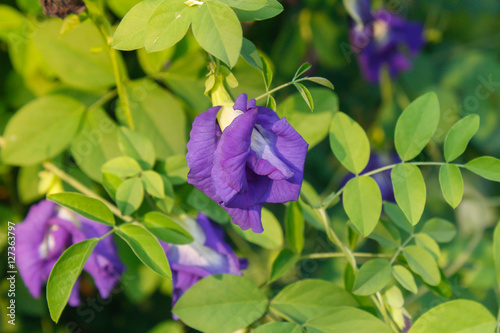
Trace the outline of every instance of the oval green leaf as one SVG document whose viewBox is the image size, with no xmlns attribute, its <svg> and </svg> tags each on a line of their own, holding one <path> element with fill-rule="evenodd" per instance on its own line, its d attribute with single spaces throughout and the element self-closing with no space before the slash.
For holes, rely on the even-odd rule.
<svg viewBox="0 0 500 333">
<path fill-rule="evenodd" d="M 112 174 L 123 178 L 128 177 L 135 176 L 141 172 L 142 170 L 139 164 L 135 160 L 130 157 L 126 156 L 120 156 L 109 161 L 104 164 L 101 169 L 102 172 Z"/>
<path fill-rule="evenodd" d="M 35 164 L 51 158 L 59 154 L 66 148 L 77 131 L 79 125 L 85 110 L 85 106 L 72 98 L 60 95 L 49 95 L 37 99 L 27 104 L 17 111 L 7 124 L 3 137 L 4 142 L 1 149 L 2 159 L 5 164 L 19 165 L 23 166 Z"/>
<path fill-rule="evenodd" d="M 268 301 L 266 297 L 252 281 L 241 276 L 233 275 L 211 275 L 201 280 L 185 292 L 183 296 L 179 299 L 174 308 L 173 313 L 178 316 L 182 321 L 191 327 L 207 333 L 229 333 L 246 327 L 262 316 L 265 312 L 267 307 Z"/>
<path fill-rule="evenodd" d="M 493 181 L 500 182 L 500 159 L 488 156 L 482 156 L 484 157 L 479 157 L 469 162 L 465 165 L 466 169 L 486 179 Z"/>
<path fill-rule="evenodd" d="M 54 322 L 58 322 L 64 308 L 68 301 L 74 286 L 83 269 L 84 266 L 98 242 L 99 238 L 92 238 L 81 242 L 74 244 L 64 251 L 55 264 L 50 273 L 48 280 L 46 293 L 47 295 L 47 301 L 51 318 Z"/>
<path fill-rule="evenodd" d="M 426 199 L 426 186 L 422 175 L 419 168 L 417 166 L 410 164 L 403 163 L 397 165 L 391 172 L 391 178 L 394 189 L 395 198 L 398 205 L 412 225 L 416 225 L 419 221 L 424 211 Z"/>
<path fill-rule="evenodd" d="M 226 5 L 215 1 L 207 1 L 197 10 L 193 18 L 192 28 L 193 33 L 200 46 L 208 52 L 221 60 L 232 68 L 236 63 L 239 57 L 242 46 L 243 35 L 241 25 L 234 11 Z"/>
<path fill-rule="evenodd" d="M 346 169 L 353 173 L 358 174 L 363 171 L 369 161 L 370 153 L 370 146 L 368 138 L 365 132 L 361 126 L 347 115 L 341 112 L 337 112 L 333 117 L 331 121 L 329 139 L 330 137 L 330 145 L 333 153 Z"/>
<path fill-rule="evenodd" d="M 458 157 L 463 154 L 469 142 L 479 129 L 480 121 L 479 116 L 475 114 L 471 114 L 457 122 L 449 131 L 445 139 L 444 148 L 444 155 L 447 162 L 451 162 Z"/>
<path fill-rule="evenodd" d="M 192 21 L 193 17 L 199 6 L 190 6 L 186 5 L 184 0 L 174 0 L 172 1 L 163 1 L 156 9 L 153 13 L 147 24 L 145 35 L 145 41 L 144 45 L 147 52 L 155 52 L 164 50 L 174 45 L 184 37 Z"/>
<path fill-rule="evenodd" d="M 278 255 L 273 262 L 269 282 L 272 282 L 278 279 L 286 273 L 293 267 L 294 267 L 298 260 L 299 260 L 299 256 L 292 251 L 288 249 L 283 249 Z"/>
<path fill-rule="evenodd" d="M 371 260 L 362 265 L 359 271 L 356 276 L 353 291 L 354 294 L 362 296 L 366 296 L 371 295 L 379 291 L 387 285 L 391 278 L 391 274 L 392 270 L 389 261 L 386 259 L 379 258 L 377 259 Z"/>
<path fill-rule="evenodd" d="M 179 224 L 167 216 L 159 212 L 148 212 L 144 217 L 143 222 L 147 229 L 153 233 L 157 237 L 161 240 L 168 243 L 177 244 L 188 244 L 194 241 L 192 236 Z"/>
<path fill-rule="evenodd" d="M 302 333 L 303 331 L 299 325 L 295 323 L 287 322 L 271 322 L 258 327 L 254 330 L 253 329 L 252 333 Z"/>
<path fill-rule="evenodd" d="M 94 221 L 110 226 L 115 226 L 115 219 L 110 209 L 100 200 L 77 193 L 67 192 L 48 195 L 47 199 L 55 202 L 60 205 L 66 207 L 80 215 Z"/>
<path fill-rule="evenodd" d="M 464 188 L 463 179 L 459 167 L 453 164 L 446 164 L 441 166 L 439 174 L 439 181 L 443 195 L 445 199 L 451 207 L 456 208 L 461 201 L 463 196 Z"/>
<path fill-rule="evenodd" d="M 142 203 L 144 196 L 144 188 L 142 183 L 140 179 L 136 177 L 125 180 L 117 189 L 116 194 L 116 201 L 117 205 L 121 212 L 125 215 L 130 215 L 138 209 Z"/>
<path fill-rule="evenodd" d="M 457 232 L 456 227 L 450 222 L 440 218 L 432 218 L 424 224 L 424 226 L 420 232 L 425 233 L 431 237 L 438 242 L 445 243 L 449 242 L 456 236 Z"/>
<path fill-rule="evenodd" d="M 353 307 L 342 306 L 329 310 L 318 315 L 307 322 L 305 324 L 308 333 L 324 333 L 328 332 L 357 333 L 361 332 L 380 333 L 390 333 L 393 331 L 376 317 L 369 313 Z"/>
<path fill-rule="evenodd" d="M 330 282 L 316 279 L 306 279 L 287 286 L 279 292 L 271 302 L 271 309 L 279 312 L 289 317 L 295 321 L 301 324 L 321 313 L 340 306 L 358 306 L 358 304 L 352 295 L 343 289 Z"/>
<path fill-rule="evenodd" d="M 417 284 L 416 286 L 415 280 L 412 274 L 408 269 L 403 266 L 399 265 L 394 265 L 392 273 L 395 279 L 399 282 L 401 286 L 413 293 L 416 294 L 418 291 Z"/>
<path fill-rule="evenodd" d="M 436 306 L 422 315 L 412 326 L 408 333 L 441 333 L 476 332 L 493 333 L 497 325 L 496 321 L 492 314 L 481 304 L 474 301 L 466 300 L 455 300 Z"/>
<path fill-rule="evenodd" d="M 165 188 L 163 180 L 160 174 L 151 170 L 147 170 L 149 171 L 144 171 L 141 175 L 141 179 L 143 183 L 145 189 L 147 193 L 157 198 L 161 199 L 165 197 Z"/>
<path fill-rule="evenodd" d="M 288 206 L 286 212 L 285 219 L 285 223 L 286 237 L 288 244 L 294 252 L 298 254 L 302 252 L 304 245 L 304 220 L 301 208 L 298 202 L 291 202 Z"/>
<path fill-rule="evenodd" d="M 256 233 L 249 229 L 244 231 L 238 226 L 232 224 L 234 230 L 241 236 L 246 240 L 267 249 L 277 249 L 282 247 L 284 240 L 283 233 L 281 225 L 272 212 L 263 207 L 261 214 L 261 219 L 264 230 L 262 233 Z"/>
<path fill-rule="evenodd" d="M 402 113 L 397 122 L 395 130 L 395 147 L 398 154 L 403 161 L 407 161 L 412 159 L 418 155 L 424 148 L 433 136 L 437 128 L 440 117 L 440 108 L 438 99 L 436 93 L 430 92 L 418 98 L 409 105 Z"/>
<path fill-rule="evenodd" d="M 140 225 L 130 224 L 124 224 L 119 227 L 116 232 L 130 247 L 136 255 L 143 263 L 161 276 L 171 279 L 171 273 L 168 261 L 164 250 L 153 234 Z"/>
<path fill-rule="evenodd" d="M 412 245 L 406 247 L 403 252 L 404 256 L 406 259 L 412 271 L 418 274 L 427 283 L 432 286 L 436 286 L 441 282 L 441 277 L 438 266 L 434 258 L 429 252 L 422 248 L 417 246 Z"/>
<path fill-rule="evenodd" d="M 365 176 L 360 176 L 350 180 L 345 187 L 343 194 L 343 205 L 346 212 L 349 217 L 358 230 L 366 237 L 374 230 L 379 220 L 382 210 L 382 198 L 380 190 L 376 182 L 371 177 Z"/>
</svg>

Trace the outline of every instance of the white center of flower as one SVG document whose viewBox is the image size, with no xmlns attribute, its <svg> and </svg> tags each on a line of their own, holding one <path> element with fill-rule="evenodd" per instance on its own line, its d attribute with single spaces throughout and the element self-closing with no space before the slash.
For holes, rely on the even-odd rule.
<svg viewBox="0 0 500 333">
<path fill-rule="evenodd" d="M 47 232 L 43 241 L 40 245 L 38 251 L 39 249 L 39 252 L 40 258 L 45 259 L 49 256 L 51 250 L 54 248 L 55 244 L 55 239 L 53 235 L 52 236 L 51 231 L 57 231 L 59 227 L 60 226 L 54 225 L 52 225 Z"/>
<path fill-rule="evenodd" d="M 235 118 L 244 113 L 243 112 L 243 111 L 238 110 L 234 110 L 232 106 L 222 106 L 219 112 L 218 111 L 217 119 L 220 127 L 222 131 L 232 123 Z"/>
<path fill-rule="evenodd" d="M 388 35 L 389 27 L 389 26 L 385 21 L 381 20 L 376 20 L 373 27 L 374 29 L 374 36 L 377 40 L 381 41 L 385 40 Z"/>
</svg>

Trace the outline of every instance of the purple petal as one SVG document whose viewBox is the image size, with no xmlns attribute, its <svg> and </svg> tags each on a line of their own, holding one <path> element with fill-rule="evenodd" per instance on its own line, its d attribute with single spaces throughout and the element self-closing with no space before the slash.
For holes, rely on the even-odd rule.
<svg viewBox="0 0 500 333">
<path fill-rule="evenodd" d="M 253 232 L 258 233 L 262 233 L 263 229 L 261 221 L 261 216 L 262 204 L 258 204 L 247 208 L 232 208 L 224 207 L 228 213 L 231 217 L 233 222 L 234 223 L 240 226 L 242 230 L 246 230 L 251 228 Z"/>
<path fill-rule="evenodd" d="M 236 99 L 234 103 L 233 109 L 241 111 L 246 112 L 248 108 L 247 105 L 247 96 L 245 93 L 241 93 Z"/>
<path fill-rule="evenodd" d="M 217 131 L 221 131 L 216 121 L 216 115 L 221 107 L 213 107 L 202 113 L 195 118 L 192 129 L 190 133 L 190 140 L 187 145 L 187 151 L 186 159 L 190 170 L 188 174 L 188 183 L 193 185 L 217 202 L 220 201 L 216 194 L 211 177 L 211 172 L 213 164 L 212 159 L 216 149 L 218 139 L 217 136 Z"/>
</svg>

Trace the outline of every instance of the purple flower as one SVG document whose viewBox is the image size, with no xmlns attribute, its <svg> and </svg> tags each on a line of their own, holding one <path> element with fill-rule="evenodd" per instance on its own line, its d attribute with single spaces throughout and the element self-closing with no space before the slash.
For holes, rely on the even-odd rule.
<svg viewBox="0 0 500 333">
<path fill-rule="evenodd" d="M 401 161 L 399 157 L 395 152 L 391 153 L 380 153 L 372 152 L 368 163 L 364 170 L 361 173 L 361 175 L 366 173 L 389 165 L 394 164 L 400 163 Z M 385 171 L 377 173 L 371 176 L 375 180 L 379 187 L 382 195 L 382 199 L 385 201 L 395 202 L 395 198 L 390 173 L 391 175 L 391 170 L 385 170 Z M 342 182 L 341 186 L 343 186 L 351 179 L 355 177 L 354 173 L 347 175 Z"/>
<path fill-rule="evenodd" d="M 59 207 L 54 203 L 43 199 L 38 205 L 33 205 L 24 221 L 16 226 L 16 262 L 22 278 L 30 293 L 37 299 L 40 295 L 43 283 L 47 280 L 52 269 L 58 259 L 69 246 L 87 239 L 101 236 L 108 232 L 110 228 L 99 223 L 91 221 L 73 213 L 66 209 Z M 96 286 L 103 298 L 107 298 L 123 272 L 124 268 L 116 252 L 116 248 L 110 235 L 99 242 L 83 268 L 93 277 Z M 72 306 L 76 306 L 80 304 L 77 285 L 75 285 L 68 303 Z"/>
<path fill-rule="evenodd" d="M 380 72 L 383 67 L 387 66 L 390 74 L 393 78 L 400 72 L 409 70 L 411 67 L 410 57 L 417 55 L 424 45 L 423 29 L 423 25 L 419 23 L 410 23 L 403 18 L 392 13 L 385 9 L 372 13 L 370 11 L 370 1 L 366 0 L 356 1 L 352 4 L 353 8 L 348 8 L 353 19 L 351 24 L 350 33 L 350 42 L 353 50 L 357 55 L 363 76 L 370 82 L 378 82 L 380 77 Z"/>
<path fill-rule="evenodd" d="M 230 274 L 241 275 L 241 270 L 246 268 L 248 265 L 247 259 L 238 259 L 231 247 L 224 241 L 224 231 L 221 227 L 204 215 L 200 213 L 195 221 L 191 219 L 184 220 L 184 227 L 190 232 L 194 239 L 192 243 L 185 245 L 173 245 L 160 241 L 167 255 L 172 272 L 173 290 L 172 302 L 174 306 L 180 296 L 199 280 L 210 275 L 219 274 Z"/>
<path fill-rule="evenodd" d="M 262 232 L 261 211 L 263 203 L 280 203 L 297 200 L 299 195 L 303 177 L 303 171 L 308 145 L 305 141 L 284 118 L 280 119 L 274 111 L 264 107 L 257 107 L 254 99 L 247 103 L 247 94 L 242 94 L 236 99 L 234 106 L 212 107 L 195 118 L 188 145 L 187 162 L 189 167 L 188 182 L 196 187 L 222 206 L 229 214 L 234 222 L 244 230 L 251 228 L 255 232 Z"/>
</svg>

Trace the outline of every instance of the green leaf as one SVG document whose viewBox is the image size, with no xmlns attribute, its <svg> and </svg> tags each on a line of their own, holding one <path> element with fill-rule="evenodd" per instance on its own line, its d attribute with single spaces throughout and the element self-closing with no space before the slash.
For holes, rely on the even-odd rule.
<svg viewBox="0 0 500 333">
<path fill-rule="evenodd" d="M 297 89 L 302 97 L 309 107 L 312 112 L 314 109 L 314 102 L 312 96 L 310 92 L 304 85 L 300 83 L 294 82 L 294 85 Z"/>
<path fill-rule="evenodd" d="M 265 312 L 267 307 L 268 301 L 266 297 L 253 282 L 241 276 L 233 275 L 211 275 L 201 280 L 186 291 L 176 304 L 173 311 L 182 321 L 191 327 L 209 333 L 229 333 L 246 327 L 262 316 Z M 229 312 L 233 315 L 228 316 Z"/>
<path fill-rule="evenodd" d="M 440 218 L 432 218 L 424 224 L 424 226 L 421 231 L 422 232 L 427 234 L 431 237 L 438 242 L 445 243 L 449 242 L 456 236 L 457 232 L 456 227 L 450 222 Z"/>
<path fill-rule="evenodd" d="M 412 225 L 416 225 L 419 221 L 424 211 L 426 199 L 426 186 L 422 175 L 419 168 L 417 166 L 410 164 L 403 163 L 397 165 L 391 172 L 391 178 L 394 189 L 395 200 Z"/>
<path fill-rule="evenodd" d="M 140 178 L 134 177 L 124 181 L 117 189 L 116 194 L 116 202 L 118 207 L 123 215 L 130 215 L 138 209 L 142 203 L 144 196 L 144 188 Z"/>
<path fill-rule="evenodd" d="M 242 230 L 239 226 L 232 224 L 234 230 L 241 236 L 246 240 L 250 242 L 258 245 L 262 247 L 270 250 L 280 248 L 283 246 L 283 232 L 281 226 L 279 222 L 273 214 L 273 213 L 265 208 L 263 208 L 261 215 L 261 219 L 264 231 L 261 233 L 256 233 L 249 229 L 247 230 Z"/>
<path fill-rule="evenodd" d="M 154 198 L 155 203 L 162 211 L 167 213 L 171 213 L 175 204 L 175 198 L 174 200 L 175 195 L 174 191 L 173 186 L 167 177 L 160 175 L 161 178 L 163 186 L 164 197 L 162 198 Z"/>
<path fill-rule="evenodd" d="M 161 176 L 155 171 L 150 170 L 148 171 L 144 171 L 141 175 L 141 179 L 145 189 L 147 193 L 155 197 L 160 199 L 165 197 L 164 184 Z"/>
<path fill-rule="evenodd" d="M 393 203 L 389 202 L 384 202 L 383 207 L 384 213 L 400 228 L 406 232 L 410 234 L 414 232 L 413 231 L 414 227 L 413 226 L 407 218 L 406 216 L 399 206 Z"/>
<path fill-rule="evenodd" d="M 236 10 L 237 15 L 239 20 L 243 22 L 244 21 L 254 21 L 265 20 L 276 16 L 283 11 L 283 6 L 276 0 L 267 0 L 267 6 L 255 11 Z"/>
<path fill-rule="evenodd" d="M 148 212 L 144 217 L 143 222 L 147 229 L 162 241 L 173 244 L 178 244 L 182 245 L 191 243 L 194 239 L 182 226 L 173 220 L 169 217 L 159 212 Z"/>
<path fill-rule="evenodd" d="M 301 65 L 296 72 L 292 80 L 293 81 L 299 77 L 307 71 L 312 67 L 311 64 L 310 64 L 306 62 Z"/>
<path fill-rule="evenodd" d="M 272 95 L 269 95 L 268 98 L 266 105 L 266 107 L 270 109 L 275 111 L 277 110 L 277 106 L 276 101 Z"/>
<path fill-rule="evenodd" d="M 283 249 L 276 258 L 273 262 L 270 277 L 268 283 L 272 282 L 278 279 L 290 270 L 299 260 L 299 256 L 292 251 L 288 249 Z"/>
<path fill-rule="evenodd" d="M 155 82 L 147 79 L 142 79 L 129 84 L 127 87 L 127 93 L 129 97 L 132 115 L 136 128 L 136 132 L 140 133 L 146 137 L 152 142 L 157 159 L 164 159 L 174 155 L 185 155 L 186 147 L 186 117 L 184 111 L 176 98 L 164 89 L 159 87 Z M 121 109 L 119 113 L 124 113 Z"/>
<path fill-rule="evenodd" d="M 161 51 L 173 46 L 185 36 L 196 12 L 198 10 L 198 6 L 190 6 L 186 5 L 184 0 L 172 0 L 168 1 L 163 1 L 154 11 L 147 24 L 144 40 L 145 40 L 144 45 L 147 52 L 154 52 Z"/>
<path fill-rule="evenodd" d="M 362 296 L 368 296 L 375 293 L 379 291 L 387 285 L 391 278 L 391 273 L 392 271 L 391 266 L 388 260 L 380 258 L 371 260 L 362 265 L 356 277 L 353 290 L 354 294 Z"/>
<path fill-rule="evenodd" d="M 434 134 L 438 125 L 440 117 L 440 108 L 438 99 L 436 93 L 430 92 L 418 98 L 409 105 L 402 113 L 397 122 L 395 130 L 395 145 L 397 153 L 403 161 L 411 160 L 419 154 L 427 144 Z"/>
<path fill-rule="evenodd" d="M 261 60 L 263 65 L 263 70 L 262 68 L 265 83 L 268 88 L 270 87 L 272 82 L 273 76 L 273 72 L 271 64 L 266 58 L 262 57 L 261 56 Z"/>
<path fill-rule="evenodd" d="M 346 169 L 353 173 L 358 174 L 363 171 L 369 161 L 370 153 L 370 145 L 366 134 L 362 127 L 348 116 L 341 112 L 337 112 L 333 117 L 330 127 L 330 145 L 333 152 L 336 157 Z"/>
<path fill-rule="evenodd" d="M 412 245 L 406 247 L 403 251 L 404 256 L 406 259 L 412 271 L 420 275 L 425 282 L 432 286 L 437 286 L 441 280 L 441 278 L 437 264 L 432 255 L 427 251 L 422 248 L 417 246 Z"/>
<path fill-rule="evenodd" d="M 461 201 L 463 196 L 464 188 L 463 180 L 460 169 L 456 165 L 452 164 L 445 164 L 440 167 L 439 177 L 439 181 L 443 195 L 445 199 L 451 207 L 456 208 Z"/>
<path fill-rule="evenodd" d="M 121 21 L 116 30 L 113 37 L 112 47 L 119 50 L 133 50 L 142 48 L 144 46 L 147 24 L 157 7 L 165 1 L 163 0 L 144 0 L 135 5 L 125 16 Z"/>
<path fill-rule="evenodd" d="M 154 148 L 150 140 L 146 137 L 141 134 L 134 132 L 129 129 L 125 127 L 120 127 L 118 139 L 118 144 L 123 154 L 130 157 L 135 160 L 140 164 L 143 169 L 151 169 L 154 164 L 155 160 L 155 153 Z"/>
<path fill-rule="evenodd" d="M 500 286 L 500 223 L 497 223 L 497 225 L 494 230 L 493 241 L 493 252 L 494 256 L 495 268 L 497 282 L 497 286 Z"/>
<path fill-rule="evenodd" d="M 413 276 L 411 272 L 406 268 L 403 266 L 399 265 L 395 265 L 392 269 L 393 269 L 392 273 L 395 279 L 399 282 L 401 286 L 413 293 L 416 294 L 418 291 L 418 289 Z"/>
<path fill-rule="evenodd" d="M 319 314 L 305 323 L 308 333 L 329 333 L 333 332 L 352 333 L 368 332 L 373 333 L 390 333 L 393 331 L 376 317 L 369 313 L 353 307 L 341 306 Z"/>
<path fill-rule="evenodd" d="M 367 176 L 359 176 L 351 179 L 346 185 L 343 192 L 343 207 L 350 219 L 363 236 L 368 236 L 375 228 L 379 220 L 382 210 L 382 198 L 380 190 L 375 180 Z"/>
<path fill-rule="evenodd" d="M 168 261 L 164 250 L 153 234 L 140 225 L 130 224 L 123 224 L 118 228 L 116 232 L 130 247 L 136 255 L 143 263 L 161 276 L 166 278 L 171 279 L 171 273 Z"/>
<path fill-rule="evenodd" d="M 368 237 L 375 240 L 383 247 L 387 249 L 394 249 L 398 248 L 401 244 L 401 237 L 399 232 L 397 228 L 387 221 L 381 220 L 376 226 L 372 233 Z"/>
<path fill-rule="evenodd" d="M 285 222 L 286 238 L 289 245 L 295 253 L 299 254 L 302 252 L 304 245 L 304 220 L 300 206 L 297 202 L 291 202 L 288 206 L 286 211 Z"/>
<path fill-rule="evenodd" d="M 293 320 L 301 324 L 318 315 L 333 308 L 341 306 L 358 306 L 357 302 L 351 294 L 331 282 L 314 279 L 305 279 L 287 286 L 278 293 L 271 302 L 271 309 L 279 312 L 289 317 Z"/>
<path fill-rule="evenodd" d="M 107 46 L 95 24 L 90 19 L 83 22 L 69 32 L 61 36 L 60 31 L 61 31 L 62 21 L 58 19 L 45 20 L 43 24 L 36 25 L 36 36 L 33 41 L 37 49 L 50 69 L 51 73 L 55 73 L 58 78 L 64 83 L 79 89 L 89 91 L 104 90 L 115 84 L 115 79 L 111 59 L 108 52 L 93 52 L 93 50 L 105 50 Z M 30 51 L 30 57 L 34 54 Z"/>
<path fill-rule="evenodd" d="M 500 182 L 500 159 L 488 156 L 483 156 L 475 159 L 469 162 L 465 165 L 466 169 L 486 179 L 493 181 Z"/>
<path fill-rule="evenodd" d="M 445 139 L 444 146 L 444 155 L 447 162 L 451 162 L 461 155 L 466 149 L 469 142 L 479 129 L 480 121 L 480 117 L 475 114 L 471 114 L 457 122 L 449 131 Z"/>
<path fill-rule="evenodd" d="M 223 224 L 229 222 L 230 218 L 226 211 L 214 201 L 205 194 L 197 189 L 193 189 L 188 195 L 186 200 L 187 204 L 196 209 L 197 211 L 201 211 L 211 219 L 219 223 Z M 249 230 L 249 234 L 256 235 L 261 235 L 267 231 L 265 229 L 264 232 L 260 234 L 256 234 L 250 231 Z M 280 248 L 283 243 L 283 236 L 281 236 L 281 243 Z M 242 229 L 238 228 L 234 228 L 237 232 Z M 281 227 L 278 222 L 278 226 L 281 230 Z M 247 235 L 251 238 L 253 236 Z M 245 238 L 246 236 L 241 235 Z"/>
<path fill-rule="evenodd" d="M 424 233 L 419 233 L 414 236 L 415 241 L 417 245 L 426 250 L 437 260 L 439 259 L 441 254 L 439 246 L 433 238 L 432 238 L 428 235 Z"/>
<path fill-rule="evenodd" d="M 104 173 L 109 173 L 122 178 L 135 176 L 139 174 L 142 170 L 139 164 L 133 159 L 127 156 L 120 156 L 109 161 L 104 164 L 100 170 Z"/>
<path fill-rule="evenodd" d="M 231 7 L 250 11 L 258 10 L 266 6 L 268 1 L 264 0 L 213 0 L 224 4 Z"/>
<path fill-rule="evenodd" d="M 68 301 L 74 286 L 83 269 L 84 266 L 98 242 L 99 238 L 92 238 L 72 245 L 61 255 L 52 269 L 49 276 L 47 286 L 47 301 L 51 318 L 56 324 L 59 320 L 62 312 Z"/>
<path fill-rule="evenodd" d="M 110 118 L 102 108 L 90 109 L 86 112 L 79 130 L 71 142 L 71 153 L 78 166 L 91 178 L 96 182 L 100 182 L 102 177 L 101 168 L 106 161 L 121 155 L 116 138 L 117 138 L 118 128 L 114 121 Z"/>
<path fill-rule="evenodd" d="M 7 125 L 3 137 L 4 142 L 1 149 L 2 159 L 5 164 L 19 165 L 23 166 L 35 164 L 51 158 L 62 152 L 69 144 L 77 130 L 85 110 L 85 107 L 79 102 L 71 98 L 60 95 L 50 95 L 41 97 L 27 104 L 17 111 Z"/>
<path fill-rule="evenodd" d="M 444 333 L 489 332 L 493 333 L 497 325 L 495 318 L 492 315 L 483 305 L 474 301 L 460 299 L 441 304 L 424 313 L 412 326 L 408 333 Z"/>
<path fill-rule="evenodd" d="M 256 329 L 251 332 L 253 333 L 302 333 L 303 331 L 299 325 L 295 323 L 287 322 L 271 322 L 266 324 L 265 324 L 256 328 Z"/>
<path fill-rule="evenodd" d="M 303 99 L 301 95 L 297 93 L 290 96 L 278 105 L 278 113 L 280 117 L 286 117 L 287 120 L 306 141 L 309 145 L 309 151 L 328 136 L 332 118 L 338 110 L 338 97 L 334 92 L 328 89 L 319 87 L 315 87 L 309 90 L 315 102 L 315 109 L 312 113 L 307 104 Z"/>
<path fill-rule="evenodd" d="M 88 197 L 79 193 L 65 192 L 60 193 L 51 194 L 46 198 L 73 211 L 82 216 L 94 221 L 110 226 L 115 226 L 115 220 L 113 215 L 109 208 L 100 200 Z"/>
<path fill-rule="evenodd" d="M 249 40 L 247 38 L 243 38 L 241 53 L 242 56 L 248 64 L 257 69 L 262 70 L 263 68 L 263 63 L 261 58 L 257 50 L 255 45 Z"/>
<path fill-rule="evenodd" d="M 104 188 L 111 198 L 115 201 L 116 199 L 116 191 L 119 186 L 123 183 L 123 179 L 115 175 L 108 173 L 103 173 L 102 176 L 102 184 Z"/>
<path fill-rule="evenodd" d="M 334 90 L 334 85 L 328 79 L 321 77 L 307 77 L 307 80 L 318 84 L 328 88 L 332 90 Z"/>
<path fill-rule="evenodd" d="M 187 175 L 189 171 L 189 166 L 188 168 L 185 155 L 176 155 L 167 158 L 165 162 L 164 169 L 165 172 L 170 181 L 174 185 L 178 185 L 183 184 L 187 182 Z"/>
<path fill-rule="evenodd" d="M 237 62 L 242 46 L 242 30 L 241 25 L 234 11 L 227 6 L 219 2 L 213 1 L 207 1 L 200 7 L 194 16 L 192 26 L 193 33 L 200 46 L 208 52 L 221 60 L 232 68 Z"/>
</svg>

